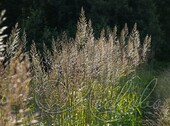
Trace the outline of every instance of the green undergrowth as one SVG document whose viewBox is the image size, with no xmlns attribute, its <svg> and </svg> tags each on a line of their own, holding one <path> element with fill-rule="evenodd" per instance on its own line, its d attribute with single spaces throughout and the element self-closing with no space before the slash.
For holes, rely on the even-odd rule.
<svg viewBox="0 0 170 126">
<path fill-rule="evenodd" d="M 103 80 L 105 81 L 97 80 L 87 80 L 81 83 L 85 84 L 81 90 L 73 89 L 75 90 L 67 90 L 67 97 L 64 102 L 54 98 L 54 96 L 58 97 L 58 92 L 51 97 L 50 96 L 41 98 L 39 95 L 35 96 L 31 105 L 34 106 L 34 111 L 42 111 L 42 116 L 37 125 L 53 125 L 58 126 L 62 125 L 73 126 L 77 126 L 81 125 L 84 126 L 88 125 L 102 126 L 106 125 L 107 126 L 139 126 L 148 123 L 144 120 L 147 119 L 152 120 L 153 118 L 149 114 L 153 112 L 152 107 L 146 105 L 153 104 L 152 99 L 154 89 L 157 83 L 157 80 L 150 71 L 147 71 L 142 69 L 128 75 L 123 76 L 116 80 Z M 53 104 L 48 103 L 53 100 Z M 47 83 L 50 84 L 54 82 L 52 81 Z"/>
</svg>

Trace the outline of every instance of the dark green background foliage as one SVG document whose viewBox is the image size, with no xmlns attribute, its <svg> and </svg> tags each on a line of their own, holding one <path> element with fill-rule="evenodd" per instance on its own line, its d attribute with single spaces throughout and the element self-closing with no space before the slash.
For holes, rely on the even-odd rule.
<svg viewBox="0 0 170 126">
<path fill-rule="evenodd" d="M 76 30 L 76 25 L 79 15 L 81 7 L 83 6 L 86 13 L 87 19 L 91 19 L 93 24 L 95 34 L 96 38 L 99 35 L 102 28 L 107 28 L 108 26 L 112 28 L 116 25 L 118 26 L 118 30 L 122 29 L 122 28 L 126 22 L 131 30 L 135 22 L 138 24 L 138 28 L 141 34 L 141 39 L 143 39 L 146 34 L 152 35 L 152 46 L 153 50 L 152 56 L 158 60 L 170 60 L 169 56 L 170 54 L 170 36 L 170 1 L 168 0 L 0 0 L 0 10 L 5 9 L 7 10 L 6 17 L 8 18 L 5 24 L 9 26 L 8 33 L 13 26 L 19 21 L 20 27 L 26 31 L 29 42 L 33 40 L 37 43 L 36 44 L 41 46 L 44 41 L 48 46 L 53 35 L 56 39 L 64 30 L 69 35 L 74 38 Z"/>
</svg>

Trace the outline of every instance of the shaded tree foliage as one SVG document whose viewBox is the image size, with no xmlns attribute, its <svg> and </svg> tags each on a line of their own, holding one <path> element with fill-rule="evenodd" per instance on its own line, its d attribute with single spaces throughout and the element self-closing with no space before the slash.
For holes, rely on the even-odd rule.
<svg viewBox="0 0 170 126">
<path fill-rule="evenodd" d="M 159 54 L 159 59 L 164 60 L 166 59 L 170 61 L 170 57 L 169 59 L 170 53 L 170 36 L 169 38 L 170 32 L 170 1 L 168 0 L 156 0 L 155 2 L 157 7 L 157 11 L 159 18 L 158 17 L 161 28 L 161 33 L 162 31 L 164 41 L 161 42 L 163 42 L 159 48 L 161 49 L 160 56 Z"/>
<path fill-rule="evenodd" d="M 76 25 L 79 15 L 81 7 L 83 6 L 86 14 L 87 18 L 92 20 L 95 34 L 98 37 L 102 28 L 106 28 L 106 30 L 109 25 L 112 29 L 116 24 L 119 32 L 121 30 L 126 22 L 132 30 L 134 23 L 138 23 L 138 28 L 140 32 L 143 39 L 146 34 L 152 35 L 152 46 L 153 50 L 152 56 L 160 60 L 164 59 L 168 59 L 168 55 L 164 54 L 164 52 L 168 53 L 170 48 L 168 43 L 170 40 L 168 36 L 170 31 L 169 24 L 170 16 L 168 16 L 170 5 L 168 0 L 163 1 L 159 0 L 153 1 L 155 0 L 1 0 L 0 5 L 2 10 L 4 7 L 7 11 L 7 13 L 8 21 L 7 19 L 8 26 L 12 27 L 18 21 L 20 25 L 26 31 L 29 41 L 35 40 L 36 44 L 42 47 L 42 42 L 44 42 L 48 45 L 53 35 L 55 37 L 64 31 L 66 31 L 70 36 L 75 37 Z"/>
</svg>

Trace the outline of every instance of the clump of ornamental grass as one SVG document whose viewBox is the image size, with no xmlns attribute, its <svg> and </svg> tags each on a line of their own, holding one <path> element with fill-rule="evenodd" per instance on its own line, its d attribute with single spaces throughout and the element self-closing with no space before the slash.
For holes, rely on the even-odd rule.
<svg viewBox="0 0 170 126">
<path fill-rule="evenodd" d="M 160 105 L 158 111 L 157 109 L 158 120 L 157 122 L 162 125 L 165 126 L 169 126 L 170 124 L 170 93 L 169 95 L 170 87 L 170 68 L 167 68 L 169 69 L 163 71 L 158 78 L 158 82 L 157 89 L 156 87 L 155 93 L 157 96 L 157 97 L 160 101 Z"/>
<path fill-rule="evenodd" d="M 26 106 L 26 102 L 29 90 L 28 85 L 29 82 L 31 78 L 30 79 L 29 70 L 29 63 L 28 56 L 24 57 L 24 53 L 23 55 L 20 51 L 11 59 L 10 63 L 5 70 L 3 80 L 1 83 L 2 88 L 3 92 L 3 96 L 4 102 L 1 113 L 1 120 L 2 120 L 1 124 L 5 126 L 5 125 L 9 126 L 23 124 L 25 119 L 24 114 L 23 114 L 26 108 L 23 107 Z"/>
<path fill-rule="evenodd" d="M 170 98 L 167 98 L 164 102 L 162 107 L 161 105 L 161 109 L 159 110 L 161 110 L 159 118 L 160 122 L 162 122 L 163 126 L 169 126 L 170 124 Z"/>
<path fill-rule="evenodd" d="M 93 34 L 92 23 L 90 19 L 87 23 L 83 9 L 82 9 L 77 26 L 77 31 L 75 39 L 69 39 L 64 33 L 62 39 L 53 40 L 52 45 L 52 50 L 49 50 L 44 44 L 44 56 L 37 51 L 35 43 L 33 43 L 30 53 L 32 60 L 31 69 L 33 77 L 31 84 L 32 89 L 34 90 L 36 106 L 42 111 L 41 120 L 45 125 L 112 125 L 140 125 L 141 114 L 140 107 L 143 102 L 141 97 L 139 84 L 140 80 L 134 73 L 136 67 L 140 64 L 146 62 L 151 41 L 151 37 L 147 36 L 146 37 L 142 45 L 141 45 L 139 33 L 136 23 L 131 33 L 129 33 L 127 25 L 122 29 L 120 36 L 117 35 L 117 27 L 115 26 L 113 30 L 109 32 L 108 38 L 106 37 L 105 30 L 102 31 L 100 36 L 97 40 Z"/>
<path fill-rule="evenodd" d="M 157 75 L 157 82 L 152 88 L 154 87 L 153 93 L 154 93 L 153 97 L 150 98 L 150 103 L 147 104 L 145 108 L 149 108 L 149 111 L 145 111 L 144 113 L 146 113 L 145 125 L 154 126 L 169 126 L 170 124 L 170 107 L 169 109 L 170 103 L 170 97 L 169 93 L 170 89 L 170 71 L 169 67 L 165 70 L 159 71 L 159 75 Z M 142 71 L 141 73 L 145 81 L 150 80 L 152 79 L 154 74 L 152 73 L 156 71 L 152 71 L 151 73 L 151 70 L 147 71 L 145 69 L 145 72 Z"/>
<path fill-rule="evenodd" d="M 5 45 L 3 42 L 3 38 L 7 36 L 2 34 L 2 33 L 6 27 L 2 27 L 0 30 L 0 111 L 0 125 L 4 126 L 25 125 L 30 125 L 37 122 L 38 121 L 33 118 L 36 116 L 31 115 L 27 106 L 28 101 L 29 97 L 29 87 L 28 85 L 31 79 L 30 72 L 30 63 L 28 54 L 23 51 L 24 46 L 20 44 L 21 40 L 19 38 L 19 29 L 16 25 L 6 43 Z M 0 25 L 4 19 L 4 18 L 0 17 Z M 1 15 L 2 16 L 4 15 L 4 10 Z"/>
</svg>

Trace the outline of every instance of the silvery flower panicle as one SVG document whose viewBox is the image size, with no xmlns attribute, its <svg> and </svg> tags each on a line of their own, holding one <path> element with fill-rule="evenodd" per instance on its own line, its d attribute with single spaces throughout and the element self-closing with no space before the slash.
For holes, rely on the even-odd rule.
<svg viewBox="0 0 170 126">
<path fill-rule="evenodd" d="M 3 52 L 5 49 L 5 45 L 3 43 L 4 38 L 8 36 L 7 35 L 3 35 L 3 32 L 8 28 L 6 26 L 2 26 L 4 27 L 0 28 L 0 61 L 3 61 L 4 59 Z M 7 19 L 4 17 L 5 11 L 2 11 L 0 15 L 0 26 L 3 22 L 4 21 Z"/>
</svg>

